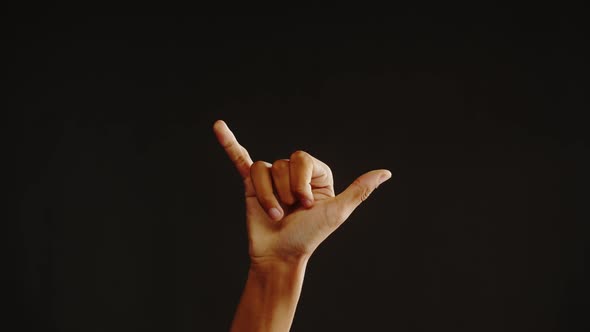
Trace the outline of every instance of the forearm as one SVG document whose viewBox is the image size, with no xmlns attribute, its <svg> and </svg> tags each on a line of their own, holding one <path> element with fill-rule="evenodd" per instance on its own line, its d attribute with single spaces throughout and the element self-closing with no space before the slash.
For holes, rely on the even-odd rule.
<svg viewBox="0 0 590 332">
<path fill-rule="evenodd" d="M 252 332 L 256 331 L 275 332 L 289 331 L 291 326 L 302 287 L 307 259 L 298 259 L 291 262 L 275 261 L 253 261 L 250 267 L 246 284 L 237 308 L 231 328 L 231 332 Z"/>
</svg>

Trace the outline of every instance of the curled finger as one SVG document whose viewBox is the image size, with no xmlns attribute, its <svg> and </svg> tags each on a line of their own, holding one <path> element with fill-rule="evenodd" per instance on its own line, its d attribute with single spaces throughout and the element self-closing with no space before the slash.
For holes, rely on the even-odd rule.
<svg viewBox="0 0 590 332">
<path fill-rule="evenodd" d="M 253 163 L 250 169 L 250 175 L 258 201 L 262 207 L 267 213 L 272 220 L 277 221 L 281 219 L 284 213 L 274 193 L 271 171 L 271 166 L 268 162 L 258 161 Z"/>
</svg>

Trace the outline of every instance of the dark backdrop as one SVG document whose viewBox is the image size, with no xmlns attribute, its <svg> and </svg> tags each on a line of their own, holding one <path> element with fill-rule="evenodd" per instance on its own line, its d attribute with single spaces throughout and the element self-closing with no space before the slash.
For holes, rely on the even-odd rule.
<svg viewBox="0 0 590 332">
<path fill-rule="evenodd" d="M 15 319 L 22 331 L 227 331 L 244 284 L 248 263 L 241 181 L 210 129 L 215 120 L 224 118 L 255 159 L 274 161 L 302 148 L 332 166 L 338 193 L 365 170 L 391 168 L 394 178 L 382 186 L 317 251 L 310 262 L 292 331 L 581 331 L 589 328 L 585 257 L 587 233 L 588 142 L 582 112 L 588 110 L 585 15 L 581 8 L 485 6 L 480 8 L 451 7 L 387 8 L 342 15 L 330 10 L 315 15 L 317 8 L 252 15 L 221 10 L 177 8 L 138 14 L 139 7 L 103 15 L 93 9 L 50 8 L 20 16 L 6 11 L 11 43 L 6 45 L 18 74 L 9 84 L 16 89 L 16 171 L 18 220 L 15 235 Z"/>
</svg>

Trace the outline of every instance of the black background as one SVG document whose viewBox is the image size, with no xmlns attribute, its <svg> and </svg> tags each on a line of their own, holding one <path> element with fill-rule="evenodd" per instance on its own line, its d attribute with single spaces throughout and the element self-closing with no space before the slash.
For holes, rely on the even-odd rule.
<svg viewBox="0 0 590 332">
<path fill-rule="evenodd" d="M 316 252 L 310 262 L 292 331 L 582 331 L 589 328 L 585 257 L 587 233 L 588 142 L 583 112 L 589 108 L 584 8 L 561 6 L 505 7 L 488 4 L 477 8 L 440 6 L 352 9 L 347 15 L 319 8 L 245 12 L 242 8 L 126 8 L 99 14 L 101 8 L 46 8 L 22 15 L 4 13 L 9 22 L 7 50 L 17 74 L 9 83 L 16 91 L 16 170 L 18 221 L 15 236 L 15 318 L 21 331 L 227 331 L 246 277 L 248 262 L 241 179 L 216 141 L 210 127 L 216 119 L 224 119 L 253 157 L 271 162 L 301 148 L 332 166 L 338 193 L 363 172 L 386 167 L 394 173 Z"/>
</svg>

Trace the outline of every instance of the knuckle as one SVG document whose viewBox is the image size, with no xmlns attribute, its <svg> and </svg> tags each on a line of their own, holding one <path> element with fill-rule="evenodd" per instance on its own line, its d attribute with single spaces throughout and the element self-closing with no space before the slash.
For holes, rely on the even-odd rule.
<svg viewBox="0 0 590 332">
<path fill-rule="evenodd" d="M 272 171 L 281 173 L 289 170 L 289 162 L 286 160 L 278 160 L 273 163 L 271 168 L 272 170 Z"/>
<path fill-rule="evenodd" d="M 327 164 L 323 163 L 324 166 L 326 171 L 326 175 L 330 177 L 331 179 L 333 176 L 333 174 L 331 169 Z"/>
<path fill-rule="evenodd" d="M 294 184 L 296 185 L 292 185 L 291 189 L 292 191 L 300 196 L 306 196 L 310 190 L 309 185 L 301 184 Z"/>
<path fill-rule="evenodd" d="M 362 193 L 361 196 L 361 201 L 365 201 L 370 196 L 371 192 L 369 189 L 365 188 Z"/>
<path fill-rule="evenodd" d="M 370 195 L 372 191 L 369 187 L 361 183 L 358 179 L 353 182 L 357 187 L 359 192 L 358 198 L 360 203 L 364 202 Z"/>
<path fill-rule="evenodd" d="M 275 205 L 276 199 L 273 195 L 263 193 L 259 195 L 258 194 L 258 199 L 261 204 L 265 207 L 271 207 Z"/>
<path fill-rule="evenodd" d="M 293 196 L 288 194 L 283 194 L 285 195 L 281 196 L 281 201 L 285 204 L 289 205 L 293 205 L 296 201 L 294 197 Z"/>
<path fill-rule="evenodd" d="M 290 158 L 294 160 L 304 160 L 308 159 L 310 155 L 306 152 L 302 150 L 297 150 L 291 154 Z"/>
<path fill-rule="evenodd" d="M 262 161 L 257 161 L 253 163 L 250 168 L 250 175 L 253 177 L 257 177 L 257 176 L 262 174 L 266 171 L 268 167 L 266 162 Z"/>
<path fill-rule="evenodd" d="M 246 157 L 242 154 L 239 154 L 233 157 L 235 158 L 233 159 L 234 163 L 239 164 L 246 164 L 247 162 L 247 161 Z"/>
<path fill-rule="evenodd" d="M 246 161 L 250 159 L 250 157 L 248 151 L 243 146 L 239 145 L 239 150 L 240 152 L 238 154 L 240 159 L 244 161 Z"/>
<path fill-rule="evenodd" d="M 260 172 L 265 170 L 268 168 L 268 164 L 264 161 L 263 161 L 260 160 L 253 163 L 252 164 L 250 168 L 251 172 L 251 174 L 256 172 Z"/>
<path fill-rule="evenodd" d="M 237 143 L 235 140 L 227 140 L 221 144 L 224 149 L 231 149 L 235 147 Z"/>
<path fill-rule="evenodd" d="M 266 162 L 259 160 L 253 163 L 251 167 L 256 168 L 265 168 L 266 166 Z"/>
</svg>

